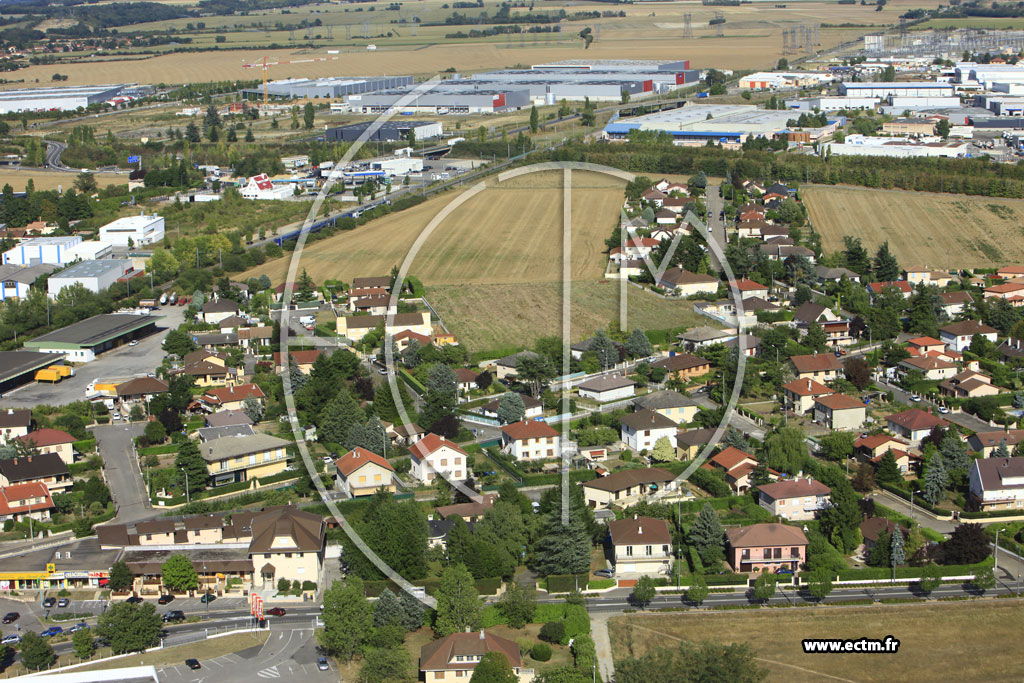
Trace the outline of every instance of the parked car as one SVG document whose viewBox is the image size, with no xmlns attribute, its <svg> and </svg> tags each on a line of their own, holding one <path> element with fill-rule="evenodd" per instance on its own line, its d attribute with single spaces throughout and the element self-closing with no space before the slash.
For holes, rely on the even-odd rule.
<svg viewBox="0 0 1024 683">
<path fill-rule="evenodd" d="M 912 394 L 909 399 L 913 402 L 920 402 L 922 397 L 916 394 Z"/>
<path fill-rule="evenodd" d="M 606 568 L 604 569 L 599 569 L 594 572 L 594 575 L 601 578 L 610 578 L 614 577 L 614 570 Z"/>
<path fill-rule="evenodd" d="M 944 406 L 940 406 L 938 410 L 939 414 L 948 414 L 950 411 L 948 407 Z"/>
<path fill-rule="evenodd" d="M 127 604 L 138 604 L 143 602 L 143 598 L 135 596 L 131 596 L 126 599 Z"/>
<path fill-rule="evenodd" d="M 67 598 L 60 598 L 57 603 L 57 607 L 62 608 L 68 607 L 69 603 L 70 605 L 70 600 Z"/>
<path fill-rule="evenodd" d="M 164 623 L 169 623 L 181 621 L 185 620 L 185 613 L 181 610 L 170 610 L 164 614 L 163 619 Z"/>
<path fill-rule="evenodd" d="M 785 567 L 780 567 L 775 570 L 775 574 L 784 575 L 790 575 L 794 574 L 793 570 L 789 568 Z"/>
<path fill-rule="evenodd" d="M 91 627 L 85 622 L 81 622 L 76 624 L 68 629 L 66 633 L 72 634 L 82 630 L 86 630 Z"/>
<path fill-rule="evenodd" d="M 217 597 L 213 594 L 209 593 L 205 593 L 200 599 L 202 604 L 207 604 L 213 602 Z"/>
<path fill-rule="evenodd" d="M 132 347 L 137 346 L 139 342 L 137 340 L 133 340 L 129 342 L 129 346 Z"/>
<path fill-rule="evenodd" d="M 317 662 L 318 670 L 323 671 L 329 670 L 329 665 L 326 658 L 322 656 L 318 658 Z"/>
<path fill-rule="evenodd" d="M 201 665 L 198 660 L 194 658 L 190 658 L 185 661 L 185 665 L 192 670 L 197 670 L 201 669 Z"/>
<path fill-rule="evenodd" d="M 10 634 L 5 636 L 0 640 L 0 644 L 6 645 L 10 645 L 17 644 L 21 642 L 21 636 L 18 634 Z"/>
<path fill-rule="evenodd" d="M 63 628 L 59 626 L 51 626 L 40 633 L 41 637 L 51 637 L 63 634 Z"/>
<path fill-rule="evenodd" d="M 47 609 L 52 608 L 56 605 L 56 599 L 52 597 L 47 597 L 42 603 L 42 607 Z"/>
<path fill-rule="evenodd" d="M 16 612 L 9 612 L 3 616 L 2 621 L 3 624 L 8 624 L 12 623 L 16 621 L 20 618 L 20 613 Z"/>
<path fill-rule="evenodd" d="M 286 615 L 286 609 L 279 607 L 272 607 L 274 608 L 267 609 L 265 613 L 266 615 L 278 617 Z"/>
<path fill-rule="evenodd" d="M 160 596 L 158 600 L 158 604 L 163 605 L 167 604 L 174 600 L 174 596 L 169 594 L 165 594 Z"/>
</svg>

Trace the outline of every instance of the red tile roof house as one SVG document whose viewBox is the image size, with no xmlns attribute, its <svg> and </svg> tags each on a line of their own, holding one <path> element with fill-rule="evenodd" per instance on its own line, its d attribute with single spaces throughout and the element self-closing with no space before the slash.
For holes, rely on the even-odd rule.
<svg viewBox="0 0 1024 683">
<path fill-rule="evenodd" d="M 866 412 L 867 406 L 859 399 L 842 394 L 835 394 L 816 398 L 814 408 L 814 420 L 829 429 L 836 430 L 855 430 L 860 428 L 866 420 Z"/>
<path fill-rule="evenodd" d="M 953 376 L 947 380 L 940 382 L 938 386 L 940 394 L 960 398 L 967 398 L 996 395 L 1006 390 L 991 383 L 991 378 L 987 375 L 970 370 L 966 370 Z"/>
<path fill-rule="evenodd" d="M 429 433 L 410 447 L 411 464 L 410 475 L 424 484 L 431 484 L 435 478 L 447 472 L 447 478 L 462 482 L 468 477 L 469 456 L 456 444 L 434 433 Z"/>
<path fill-rule="evenodd" d="M 339 489 L 353 497 L 372 495 L 382 488 L 391 493 L 395 493 L 394 470 L 385 458 L 366 449 L 357 447 L 339 458 L 335 462 L 338 475 L 337 485 Z"/>
<path fill-rule="evenodd" d="M 784 409 L 800 414 L 805 414 L 813 409 L 815 398 L 835 393 L 835 391 L 821 383 L 809 378 L 794 380 L 783 385 L 783 401 Z"/>
<path fill-rule="evenodd" d="M 433 341 L 431 337 L 426 335 L 420 334 L 411 330 L 403 330 L 394 336 L 394 341 L 400 350 L 405 350 L 409 345 L 412 340 L 416 340 L 421 348 L 432 345 Z"/>
<path fill-rule="evenodd" d="M 995 343 L 998 334 L 997 330 L 976 320 L 966 320 L 943 326 L 939 330 L 941 340 L 945 342 L 947 346 L 958 352 L 962 352 L 970 346 L 973 336 L 980 335 Z"/>
<path fill-rule="evenodd" d="M 55 507 L 46 484 L 39 482 L 29 482 L 0 488 L 0 523 L 11 519 L 15 522 L 30 518 L 40 521 L 50 520 L 51 512 Z"/>
<path fill-rule="evenodd" d="M 947 380 L 954 376 L 957 372 L 958 368 L 956 364 L 937 358 L 930 356 L 922 356 L 908 358 L 900 361 L 899 366 L 904 373 L 907 373 L 915 370 L 921 373 L 926 380 Z"/>
<path fill-rule="evenodd" d="M 829 506 L 831 491 L 829 487 L 811 478 L 801 478 L 776 482 L 759 487 L 759 504 L 773 514 L 792 521 L 808 520 L 814 519 L 817 513 Z"/>
<path fill-rule="evenodd" d="M 735 493 L 740 494 L 746 493 L 750 487 L 750 477 L 758 462 L 754 456 L 739 449 L 729 446 L 710 458 L 703 467 L 724 471 L 727 482 Z M 769 469 L 769 477 L 774 480 L 778 478 L 778 473 L 773 470 Z"/>
<path fill-rule="evenodd" d="M 806 536 L 800 528 L 779 523 L 764 523 L 726 529 L 728 543 L 727 560 L 735 572 L 757 573 L 766 570 L 772 572 L 780 568 L 787 568 L 795 572 L 805 560 L 808 543 Z"/>
<path fill-rule="evenodd" d="M 233 387 L 224 387 L 211 389 L 204 393 L 200 400 L 210 412 L 222 410 L 242 410 L 246 400 L 252 399 L 262 403 L 266 397 L 258 385 L 251 382 Z"/>
<path fill-rule="evenodd" d="M 943 352 L 945 349 L 945 342 L 928 336 L 923 336 L 906 340 L 907 350 L 913 354 L 915 351 L 922 356 L 932 351 Z"/>
<path fill-rule="evenodd" d="M 985 458 L 975 460 L 971 467 L 969 478 L 970 500 L 975 508 L 982 511 L 1006 509 L 1018 509 L 1024 511 L 1024 458 L 1012 457 L 1008 458 Z"/>
<path fill-rule="evenodd" d="M 34 431 L 16 439 L 26 444 L 34 446 L 39 453 L 56 453 L 64 463 L 70 465 L 75 461 L 73 445 L 75 441 L 73 436 L 62 430 L 48 428 Z"/>
<path fill-rule="evenodd" d="M 896 289 L 902 294 L 904 298 L 909 298 L 913 293 L 913 288 L 905 281 L 888 281 L 884 282 L 877 282 L 869 283 L 868 289 L 872 297 L 877 296 L 887 289 Z"/>
<path fill-rule="evenodd" d="M 290 356 L 291 364 L 296 366 L 303 374 L 308 375 L 312 372 L 313 365 L 323 351 L 322 349 L 313 349 L 309 350 L 295 350 L 290 352 Z M 284 371 L 283 358 L 283 353 L 279 351 L 273 353 L 273 361 L 276 373 L 280 373 Z"/>
<path fill-rule="evenodd" d="M 561 457 L 561 436 L 559 432 L 545 422 L 536 420 L 525 420 L 506 425 L 501 428 L 501 450 L 513 456 L 517 461 L 556 458 Z"/>
<path fill-rule="evenodd" d="M 839 359 L 832 354 L 822 353 L 814 353 L 814 354 L 791 356 L 790 361 L 794 368 L 798 379 L 812 379 L 821 382 L 832 381 L 841 377 L 843 373 L 843 366 Z"/>
<path fill-rule="evenodd" d="M 935 426 L 947 427 L 948 422 L 918 408 L 914 408 L 887 416 L 886 420 L 889 431 L 909 441 L 911 445 L 919 445 Z"/>
<path fill-rule="evenodd" d="M 905 475 L 909 473 L 913 462 L 920 460 L 920 456 L 909 454 L 909 444 L 903 440 L 883 433 L 857 438 L 854 443 L 854 457 L 861 462 L 871 462 L 878 466 L 887 452 L 891 451 L 901 474 Z"/>
<path fill-rule="evenodd" d="M 610 540 L 614 558 L 616 575 L 635 573 L 647 575 L 668 574 L 672 558 L 672 539 L 666 520 L 648 517 L 634 516 L 629 518 L 612 521 L 608 524 Z"/>
<path fill-rule="evenodd" d="M 465 683 L 469 681 L 478 662 L 489 652 L 498 652 L 505 656 L 520 683 L 528 683 L 534 679 L 534 669 L 524 668 L 518 643 L 493 635 L 482 630 L 478 632 L 454 633 L 425 645 L 421 649 L 419 668 L 422 679 L 427 683 Z"/>
<path fill-rule="evenodd" d="M 769 291 L 769 287 L 746 278 L 741 279 L 729 283 L 731 297 L 733 288 L 740 293 L 741 300 L 753 297 L 759 297 L 763 299 L 767 299 Z"/>
</svg>

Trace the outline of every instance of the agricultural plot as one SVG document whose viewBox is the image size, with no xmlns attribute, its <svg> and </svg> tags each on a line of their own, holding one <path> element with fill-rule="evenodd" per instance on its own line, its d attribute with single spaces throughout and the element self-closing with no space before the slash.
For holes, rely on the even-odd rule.
<svg viewBox="0 0 1024 683">
<path fill-rule="evenodd" d="M 801 196 L 806 203 L 812 223 L 822 236 L 823 249 L 827 252 L 842 249 L 845 235 L 859 237 L 870 252 L 887 240 L 894 254 L 904 266 L 923 266 L 957 268 L 986 267 L 1024 261 L 1024 240 L 1021 226 L 1024 221 L 1024 200 L 858 188 L 852 187 L 808 186 L 801 189 Z"/>
<path fill-rule="evenodd" d="M 963 683 L 1020 680 L 1024 667 L 1014 648 L 990 634 L 1014 632 L 1024 616 L 1024 605 L 1015 600 L 988 600 L 980 602 L 956 602 L 941 604 L 854 608 L 789 609 L 673 615 L 635 615 L 613 618 L 608 625 L 615 660 L 633 654 L 640 655 L 655 647 L 673 647 L 680 639 L 698 641 L 708 639 L 721 643 L 747 643 L 753 649 L 758 664 L 768 671 L 767 681 L 842 681 L 863 683 L 890 681 L 936 681 L 951 676 Z M 804 654 L 800 641 L 805 638 L 884 638 L 891 635 L 901 641 L 897 654 Z"/>
<path fill-rule="evenodd" d="M 32 179 L 36 190 L 55 190 L 60 187 L 64 190 L 72 188 L 76 177 L 76 173 L 22 169 L 2 169 L 0 173 L 0 187 L 8 183 L 16 192 L 24 191 L 28 180 Z M 105 187 L 110 184 L 121 185 L 128 185 L 128 174 L 100 173 L 94 175 L 99 187 Z"/>
</svg>

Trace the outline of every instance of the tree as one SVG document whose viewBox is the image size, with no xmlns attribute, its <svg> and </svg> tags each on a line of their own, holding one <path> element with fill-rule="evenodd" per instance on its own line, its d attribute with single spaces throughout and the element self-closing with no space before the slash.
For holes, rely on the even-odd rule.
<svg viewBox="0 0 1024 683">
<path fill-rule="evenodd" d="M 85 660 L 91 658 L 95 651 L 95 646 L 93 634 L 91 629 L 82 629 L 75 632 L 72 639 L 74 654 L 81 660 Z"/>
<path fill-rule="evenodd" d="M 198 587 L 198 575 L 188 557 L 182 554 L 176 554 L 169 557 L 161 566 L 163 584 L 172 591 L 192 591 Z"/>
<path fill-rule="evenodd" d="M 511 628 L 518 629 L 531 622 L 536 609 L 536 593 L 531 589 L 524 588 L 514 581 L 509 584 L 507 589 L 497 603 L 498 610 L 508 623 Z"/>
<path fill-rule="evenodd" d="M 869 566 L 882 568 L 891 566 L 891 558 L 890 554 L 891 544 L 891 538 L 888 531 L 883 529 L 879 533 L 876 541 L 871 550 L 867 560 Z"/>
<path fill-rule="evenodd" d="M 518 683 L 518 677 L 513 671 L 508 659 L 504 653 L 497 651 L 486 652 L 475 667 L 469 683 Z"/>
<path fill-rule="evenodd" d="M 517 359 L 516 375 L 521 380 L 530 384 L 532 397 L 539 397 L 541 386 L 556 376 L 555 367 L 547 356 L 536 354 L 520 354 Z"/>
<path fill-rule="evenodd" d="M 644 330 L 640 328 L 634 328 L 625 343 L 626 352 L 633 358 L 644 357 L 650 356 L 653 352 L 653 347 Z"/>
<path fill-rule="evenodd" d="M 891 252 L 887 240 L 879 247 L 874 260 L 874 277 L 876 281 L 883 282 L 890 282 L 898 280 L 901 272 L 901 270 L 898 262 Z"/>
<path fill-rule="evenodd" d="M 397 624 L 402 626 L 403 614 L 403 608 L 399 599 L 393 592 L 386 588 L 381 593 L 372 610 L 373 616 L 373 623 L 374 627 L 388 626 Z"/>
<path fill-rule="evenodd" d="M 700 606 L 706 599 L 709 593 L 709 589 L 706 580 L 702 574 L 692 574 L 690 581 L 690 585 L 686 593 L 686 599 L 696 606 Z"/>
<path fill-rule="evenodd" d="M 590 351 L 594 352 L 600 365 L 602 370 L 606 370 L 614 366 L 619 361 L 619 353 L 613 342 L 607 335 L 604 330 L 598 330 L 591 342 Z"/>
<path fill-rule="evenodd" d="M 828 460 L 840 462 L 848 458 L 852 455 L 854 446 L 854 436 L 851 432 L 843 431 L 833 431 L 820 438 L 819 442 L 821 446 L 823 454 Z"/>
<path fill-rule="evenodd" d="M 86 195 L 91 194 L 96 191 L 98 186 L 95 177 L 91 172 L 83 171 L 77 175 L 74 184 L 76 189 Z"/>
<path fill-rule="evenodd" d="M 750 450 L 750 446 L 749 442 L 742 432 L 734 427 L 729 426 L 723 436 L 722 443 L 723 447 L 733 447 L 745 452 Z"/>
<path fill-rule="evenodd" d="M 535 134 L 539 131 L 539 113 L 535 105 L 531 105 L 529 124 L 531 132 Z"/>
<path fill-rule="evenodd" d="M 195 441 L 187 440 L 180 445 L 178 453 L 175 458 L 174 465 L 179 477 L 179 481 L 184 491 L 186 484 L 190 494 L 204 489 L 208 478 L 207 464 L 200 453 L 199 448 Z"/>
<path fill-rule="evenodd" d="M 491 373 L 486 370 L 477 375 L 475 379 L 476 386 L 482 391 L 486 391 L 490 386 L 493 380 Z"/>
<path fill-rule="evenodd" d="M 1007 443 L 1004 437 L 997 448 L 993 453 L 992 457 L 1001 458 L 1006 458 L 1011 457 L 1010 452 L 1008 448 Z"/>
<path fill-rule="evenodd" d="M 918 583 L 919 589 L 927 595 L 936 589 L 941 583 L 941 573 L 939 569 L 936 565 L 929 563 L 922 568 L 921 576 Z"/>
<path fill-rule="evenodd" d="M 940 119 L 935 126 L 935 133 L 944 139 L 948 139 L 951 129 L 951 122 L 947 119 Z"/>
<path fill-rule="evenodd" d="M 643 575 L 637 580 L 632 593 L 633 600 L 643 608 L 652 601 L 656 593 L 655 586 L 652 578 L 647 575 Z"/>
<path fill-rule="evenodd" d="M 871 367 L 867 361 L 861 357 L 855 357 L 847 360 L 844 364 L 844 372 L 846 377 L 854 386 L 858 391 L 862 391 L 870 385 L 871 381 Z"/>
<path fill-rule="evenodd" d="M 261 421 L 265 413 L 265 409 L 263 404 L 254 398 L 247 398 L 243 403 L 243 411 L 255 424 Z"/>
<path fill-rule="evenodd" d="M 524 418 L 526 409 L 524 403 L 520 394 L 513 392 L 506 392 L 499 401 L 497 416 L 501 424 L 508 424 L 520 421 Z"/>
<path fill-rule="evenodd" d="M 357 576 L 348 575 L 344 582 L 336 581 L 324 592 L 322 617 L 325 627 L 317 632 L 318 643 L 330 653 L 345 659 L 346 663 L 351 661 L 352 657 L 362 652 L 364 643 L 370 632 L 373 622 L 373 614 L 369 603 L 365 596 L 363 581 Z"/>
<path fill-rule="evenodd" d="M 876 480 L 881 483 L 895 483 L 902 480 L 902 476 L 900 472 L 891 448 L 882 456 L 875 474 Z"/>
<path fill-rule="evenodd" d="M 408 650 L 399 646 L 387 648 L 379 647 L 370 648 L 366 651 L 364 662 L 360 670 L 359 679 L 360 683 L 390 683 L 411 680 L 411 660 Z"/>
<path fill-rule="evenodd" d="M 194 350 L 196 346 L 191 336 L 185 330 L 173 329 L 168 331 L 167 335 L 162 346 L 163 350 L 170 354 L 173 354 L 182 357 Z"/>
<path fill-rule="evenodd" d="M 303 112 L 303 122 L 304 128 L 308 130 L 313 128 L 315 112 L 312 102 L 308 102 L 304 105 Z"/>
<path fill-rule="evenodd" d="M 111 566 L 108 584 L 109 589 L 116 592 L 126 591 L 131 588 L 134 580 L 134 576 L 124 560 L 119 560 Z"/>
<path fill-rule="evenodd" d="M 933 453 L 928 462 L 924 478 L 923 495 L 926 500 L 933 505 L 936 505 L 941 499 L 948 484 L 948 475 L 943 463 L 943 458 L 941 453 Z"/>
<path fill-rule="evenodd" d="M 980 524 L 970 523 L 964 523 L 956 527 L 948 540 L 940 544 L 940 559 L 943 564 L 974 564 L 987 558 L 991 553 L 990 542 Z"/>
<path fill-rule="evenodd" d="M 866 492 L 872 490 L 875 486 L 875 474 L 873 466 L 867 462 L 862 462 L 857 468 L 855 475 L 851 483 L 855 490 L 861 492 Z"/>
<path fill-rule="evenodd" d="M 166 429 L 162 423 L 158 421 L 151 421 L 146 424 L 144 431 L 144 435 L 147 441 L 151 444 L 161 444 L 167 438 Z"/>
<path fill-rule="evenodd" d="M 824 352 L 827 342 L 827 336 L 822 326 L 815 321 L 811 321 L 807 328 L 806 334 L 802 341 L 802 345 L 816 352 Z"/>
<path fill-rule="evenodd" d="M 424 407 L 421 417 L 423 426 L 430 426 L 449 416 L 454 415 L 458 400 L 458 380 L 453 370 L 447 365 L 443 363 L 438 363 L 430 368 L 426 385 L 426 392 L 424 396 Z"/>
<path fill-rule="evenodd" d="M 701 683 L 715 681 L 728 681 L 732 683 L 759 683 L 765 680 L 767 672 L 757 666 L 754 653 L 747 644 L 736 644 L 724 645 L 709 641 L 696 643 L 685 641 L 676 648 L 665 648 L 655 649 L 640 657 L 627 657 L 615 662 L 615 683 Z"/>
<path fill-rule="evenodd" d="M 433 629 L 438 637 L 443 637 L 452 633 L 463 632 L 468 628 L 473 631 L 479 628 L 483 611 L 483 605 L 473 581 L 473 577 L 465 566 L 460 563 L 454 563 L 444 569 L 441 574 L 439 587 L 436 596 L 436 615 Z"/>
<path fill-rule="evenodd" d="M 819 601 L 823 600 L 833 591 L 833 574 L 832 569 L 826 566 L 822 566 L 812 570 L 808 579 L 808 592 Z"/>
<path fill-rule="evenodd" d="M 667 462 L 676 459 L 676 453 L 675 448 L 671 443 L 668 438 L 663 436 L 657 440 L 651 453 L 652 460 L 660 462 Z"/>
<path fill-rule="evenodd" d="M 110 646 L 114 654 L 121 654 L 131 652 L 141 652 L 158 644 L 163 627 L 162 618 L 157 612 L 154 603 L 143 603 L 135 604 L 124 602 L 113 603 L 98 619 L 96 630 L 98 637 Z"/>
<path fill-rule="evenodd" d="M 696 549 L 704 565 L 713 566 L 724 559 L 725 535 L 718 513 L 711 507 L 710 503 L 706 503 L 702 508 L 697 518 L 691 526 L 689 534 L 689 541 Z"/>
<path fill-rule="evenodd" d="M 400 603 L 403 609 L 402 623 L 406 630 L 411 631 L 417 630 L 423 626 L 425 618 L 425 612 L 424 607 L 420 601 L 408 593 L 403 592 L 399 598 Z"/>
<path fill-rule="evenodd" d="M 186 128 L 185 137 L 188 142 L 195 143 L 201 142 L 201 137 L 199 129 L 193 121 L 190 121 Z"/>
<path fill-rule="evenodd" d="M 247 127 L 246 133 L 244 137 L 245 142 L 250 142 L 250 143 L 255 141 L 255 139 L 251 125 Z"/>
<path fill-rule="evenodd" d="M 773 597 L 776 591 L 776 583 L 775 576 L 767 571 L 762 571 L 755 580 L 753 591 L 754 598 L 763 603 Z"/>
<path fill-rule="evenodd" d="M 978 570 L 975 574 L 975 578 L 971 580 L 972 585 L 974 585 L 976 589 L 983 593 L 988 590 L 996 586 L 996 578 L 993 569 L 990 567 L 986 567 Z"/>
<path fill-rule="evenodd" d="M 31 671 L 38 671 L 52 665 L 56 659 L 56 655 L 48 642 L 35 632 L 26 630 L 23 635 L 19 650 L 22 664 Z"/>
<path fill-rule="evenodd" d="M 857 273 L 862 277 L 866 277 L 870 271 L 870 261 L 868 253 L 861 243 L 861 239 L 845 235 L 844 240 L 845 250 L 842 252 L 847 268 Z"/>
<path fill-rule="evenodd" d="M 570 522 L 568 526 L 563 525 L 559 514 L 551 514 L 545 526 L 545 533 L 534 546 L 533 568 L 542 575 L 561 574 L 579 574 L 589 571 L 591 541 L 586 528 L 576 514 L 570 509 Z"/>
<path fill-rule="evenodd" d="M 890 562 L 893 567 L 903 566 L 906 561 L 904 546 L 904 539 L 901 527 L 896 526 L 892 535 L 890 543 Z"/>
</svg>

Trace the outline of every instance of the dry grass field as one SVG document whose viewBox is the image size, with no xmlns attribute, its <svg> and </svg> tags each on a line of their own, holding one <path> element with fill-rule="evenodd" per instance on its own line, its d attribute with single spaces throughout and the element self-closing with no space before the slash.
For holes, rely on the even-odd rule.
<svg viewBox="0 0 1024 683">
<path fill-rule="evenodd" d="M 877 245 L 887 240 L 894 254 L 904 266 L 924 266 L 957 268 L 993 266 L 1024 261 L 1024 200 L 858 188 L 854 187 L 806 186 L 800 190 L 814 226 L 822 234 L 824 251 L 828 252 L 841 249 L 844 235 L 859 237 L 872 254 Z"/>
<path fill-rule="evenodd" d="M 5 169 L 0 169 L 0 187 L 9 183 L 16 192 L 24 191 L 27 180 L 32 179 L 36 190 L 55 190 L 59 186 L 66 190 L 72 188 L 77 174 L 72 173 L 53 171 Z M 110 184 L 128 184 L 128 174 L 99 173 L 94 175 L 100 188 L 105 187 Z"/>
<path fill-rule="evenodd" d="M 633 615 L 614 618 L 609 622 L 610 636 L 616 660 L 628 655 L 630 647 L 638 656 L 651 647 L 670 646 L 682 639 L 697 641 L 709 639 L 722 643 L 746 643 L 752 647 L 760 665 L 769 671 L 768 681 L 922 682 L 953 680 L 963 683 L 1022 680 L 1024 667 L 1009 634 L 1017 633 L 1024 617 L 1024 605 L 1018 601 L 988 601 L 856 608 L 839 607 L 664 615 Z M 800 643 L 803 638 L 884 638 L 890 634 L 901 642 L 897 654 L 804 654 Z"/>
</svg>

